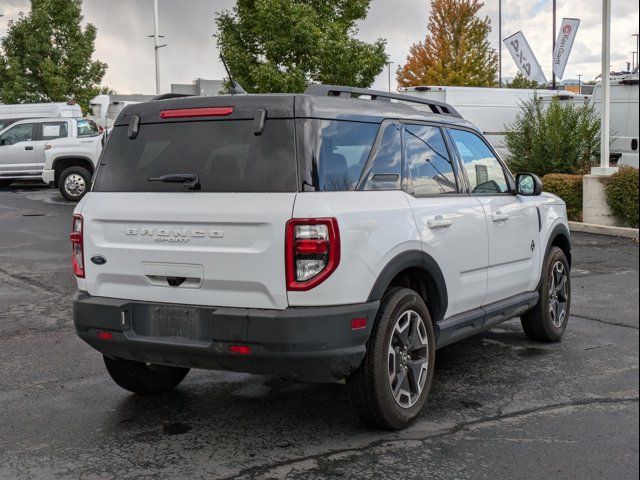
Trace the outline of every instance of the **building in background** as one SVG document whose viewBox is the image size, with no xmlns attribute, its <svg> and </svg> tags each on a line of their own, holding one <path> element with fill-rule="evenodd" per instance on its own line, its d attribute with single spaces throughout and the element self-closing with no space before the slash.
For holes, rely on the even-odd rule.
<svg viewBox="0 0 640 480">
<path fill-rule="evenodd" d="M 224 83 L 223 80 L 209 80 L 200 78 L 196 78 L 192 84 L 171 84 L 171 93 L 192 95 L 201 96 L 211 96 L 218 95 L 223 88 Z"/>
</svg>

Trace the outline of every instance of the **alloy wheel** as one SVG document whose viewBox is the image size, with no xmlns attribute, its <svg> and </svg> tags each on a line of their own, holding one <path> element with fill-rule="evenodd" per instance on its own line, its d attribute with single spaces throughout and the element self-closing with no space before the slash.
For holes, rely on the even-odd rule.
<svg viewBox="0 0 640 480">
<path fill-rule="evenodd" d="M 566 319 L 567 308 L 569 299 L 568 288 L 568 277 L 566 269 L 564 265 L 561 261 L 557 261 L 553 266 L 551 273 L 549 289 L 549 296 L 548 305 L 550 317 L 553 324 L 556 328 L 561 328 Z"/>
<path fill-rule="evenodd" d="M 404 408 L 410 408 L 419 400 L 428 375 L 428 365 L 429 351 L 427 334 L 423 319 L 419 314 L 411 309 L 402 313 L 396 321 L 388 346 L 388 381 L 393 396 L 397 404 Z"/>
</svg>

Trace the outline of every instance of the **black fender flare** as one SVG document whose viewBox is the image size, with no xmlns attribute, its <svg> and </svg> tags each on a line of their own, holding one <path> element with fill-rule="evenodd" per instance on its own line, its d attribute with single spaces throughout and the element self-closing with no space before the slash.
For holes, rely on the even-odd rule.
<svg viewBox="0 0 640 480">
<path fill-rule="evenodd" d="M 381 300 L 385 292 L 393 279 L 402 271 L 409 268 L 421 268 L 425 273 L 431 289 L 435 290 L 431 293 L 436 295 L 436 301 L 430 303 L 432 319 L 435 322 L 442 320 L 446 312 L 448 305 L 448 296 L 446 284 L 444 277 L 440 268 L 436 261 L 428 254 L 419 250 L 410 250 L 401 253 L 388 262 L 376 279 L 367 301 L 377 301 Z"/>
<path fill-rule="evenodd" d="M 549 234 L 545 252 L 544 256 L 542 260 L 544 262 L 556 240 L 559 237 L 563 237 L 564 246 L 567 251 L 565 251 L 570 268 L 572 264 L 572 260 L 571 241 L 570 243 L 571 235 L 569 229 L 564 224 L 560 223 L 553 228 Z"/>
</svg>

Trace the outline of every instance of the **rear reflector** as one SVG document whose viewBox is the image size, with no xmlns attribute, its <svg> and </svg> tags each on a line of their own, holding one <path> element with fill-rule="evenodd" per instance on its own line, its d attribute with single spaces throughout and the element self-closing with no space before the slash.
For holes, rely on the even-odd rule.
<svg viewBox="0 0 640 480">
<path fill-rule="evenodd" d="M 242 345 L 231 345 L 229 348 L 230 353 L 242 355 L 249 355 L 251 354 L 251 350 L 250 346 Z"/>
<path fill-rule="evenodd" d="M 351 326 L 352 330 L 356 330 L 365 328 L 367 323 L 367 318 L 355 318 L 351 320 Z"/>
<path fill-rule="evenodd" d="M 216 116 L 227 116 L 233 113 L 234 109 L 233 107 L 206 107 L 204 108 L 193 108 L 181 109 L 165 110 L 160 112 L 160 116 L 162 119 L 185 118 Z"/>
<path fill-rule="evenodd" d="M 113 335 L 111 332 L 101 331 L 97 333 L 97 337 L 102 340 L 109 341 L 113 339 Z"/>
</svg>

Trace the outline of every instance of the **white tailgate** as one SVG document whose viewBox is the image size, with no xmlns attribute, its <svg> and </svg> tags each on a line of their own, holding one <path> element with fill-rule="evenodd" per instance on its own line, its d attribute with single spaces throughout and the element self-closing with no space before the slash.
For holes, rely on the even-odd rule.
<svg viewBox="0 0 640 480">
<path fill-rule="evenodd" d="M 285 225 L 291 215 L 296 193 L 114 193 L 90 192 L 81 206 L 84 223 L 84 253 L 86 269 L 86 288 L 89 295 L 154 302 L 180 303 L 196 305 L 282 309 L 287 307 L 284 258 L 284 243 Z M 105 257 L 106 263 L 97 266 L 89 259 L 96 254 Z M 181 284 L 172 286 L 168 282 L 176 283 L 176 277 Z"/>
</svg>

